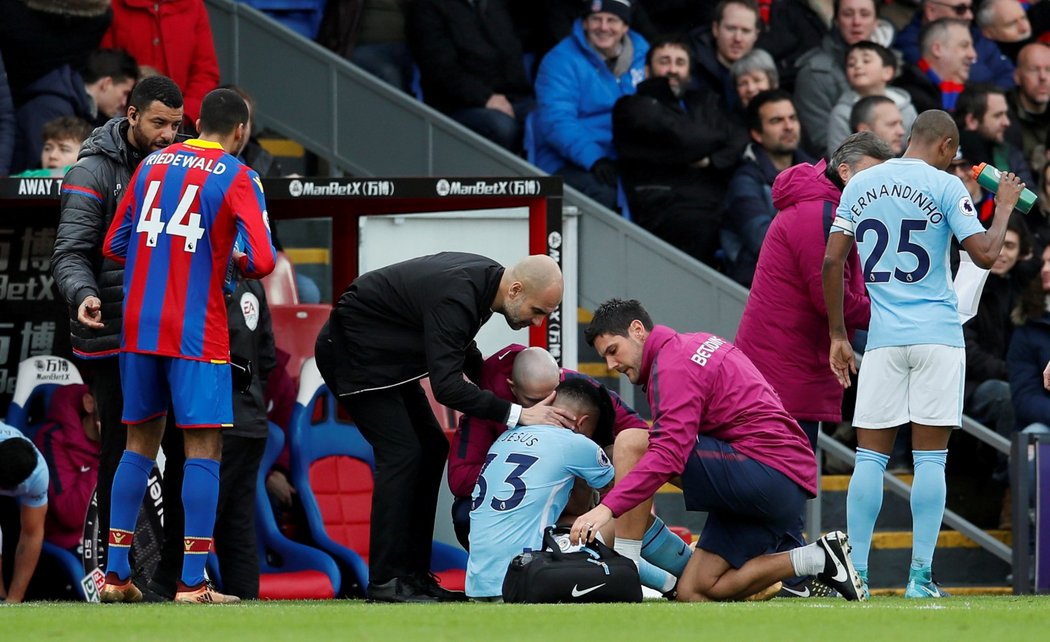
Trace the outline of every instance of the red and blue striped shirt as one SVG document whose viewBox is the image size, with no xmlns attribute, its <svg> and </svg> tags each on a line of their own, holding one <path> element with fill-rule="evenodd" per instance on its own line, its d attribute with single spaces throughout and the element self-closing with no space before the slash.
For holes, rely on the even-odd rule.
<svg viewBox="0 0 1050 642">
<path fill-rule="evenodd" d="M 126 264 L 124 276 L 124 311 L 121 351 L 220 362 L 229 360 L 229 338 L 223 288 L 235 238 L 243 239 L 243 253 L 236 267 L 248 278 L 262 278 L 274 269 L 276 254 L 272 244 L 261 183 L 257 174 L 214 142 L 193 139 L 153 153 L 141 162 L 118 206 L 103 246 L 105 256 Z"/>
</svg>

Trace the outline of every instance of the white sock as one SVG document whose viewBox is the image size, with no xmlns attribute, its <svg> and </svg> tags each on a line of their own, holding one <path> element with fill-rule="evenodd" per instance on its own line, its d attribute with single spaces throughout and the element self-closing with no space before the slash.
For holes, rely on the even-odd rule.
<svg viewBox="0 0 1050 642">
<path fill-rule="evenodd" d="M 638 564 L 641 558 L 641 554 L 642 540 L 626 539 L 617 537 L 614 543 L 614 550 L 621 555 L 627 557 Z"/>
<path fill-rule="evenodd" d="M 816 542 L 800 547 L 788 551 L 789 556 L 795 575 L 803 577 L 808 576 L 815 575 L 823 571 L 826 563 L 826 556 L 824 550 Z"/>
</svg>

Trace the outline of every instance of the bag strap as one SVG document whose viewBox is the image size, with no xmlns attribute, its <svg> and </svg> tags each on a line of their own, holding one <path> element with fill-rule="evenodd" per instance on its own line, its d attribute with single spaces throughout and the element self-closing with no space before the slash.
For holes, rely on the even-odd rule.
<svg viewBox="0 0 1050 642">
<path fill-rule="evenodd" d="M 611 558 L 620 556 L 620 554 L 616 552 L 605 544 L 596 538 L 596 539 L 586 545 L 595 550 L 599 555 L 600 559 L 607 560 Z"/>
<path fill-rule="evenodd" d="M 551 557 L 555 560 L 562 560 L 564 556 L 560 546 L 554 538 L 553 533 L 555 527 L 550 527 L 550 526 L 544 529 L 543 538 L 543 544 L 545 549 L 549 549 L 551 553 Z"/>
<path fill-rule="evenodd" d="M 544 548 L 549 550 L 553 553 L 552 558 L 556 560 L 561 560 L 565 555 L 554 538 L 554 532 L 558 527 L 551 526 L 544 529 L 543 540 Z M 591 542 L 584 545 L 599 556 L 596 558 L 604 561 L 621 555 L 596 538 Z"/>
</svg>

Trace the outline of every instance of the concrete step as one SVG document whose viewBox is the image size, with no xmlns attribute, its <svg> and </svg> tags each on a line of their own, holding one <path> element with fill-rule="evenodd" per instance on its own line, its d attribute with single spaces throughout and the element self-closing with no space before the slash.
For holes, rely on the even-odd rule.
<svg viewBox="0 0 1050 642">
<path fill-rule="evenodd" d="M 893 588 L 902 590 L 906 584 L 911 555 L 912 540 L 909 505 L 905 501 L 887 492 L 869 557 L 870 585 L 875 588 Z M 1010 565 L 984 550 L 963 534 L 953 530 L 942 530 L 938 539 L 934 567 L 936 580 L 946 586 L 965 587 L 986 587 L 1007 586 Z M 685 510 L 679 489 L 668 485 L 658 492 L 655 502 L 657 512 L 666 523 L 687 527 L 697 538 L 706 520 L 706 513 L 690 512 Z M 841 501 L 842 506 L 833 507 L 842 520 L 830 519 L 826 503 L 822 532 L 838 529 L 845 530 L 845 490 L 836 490 L 841 482 L 837 480 L 828 480 L 821 498 L 825 502 Z M 992 530 L 988 533 L 1008 545 L 1012 543 L 1011 531 Z M 888 524 L 903 524 L 896 528 Z M 841 497 L 829 499 L 828 495 Z"/>
<path fill-rule="evenodd" d="M 308 175 L 307 155 L 304 147 L 295 141 L 280 136 L 271 132 L 263 132 L 258 139 L 259 144 L 272 155 L 279 164 L 284 175 L 291 174 Z"/>
</svg>

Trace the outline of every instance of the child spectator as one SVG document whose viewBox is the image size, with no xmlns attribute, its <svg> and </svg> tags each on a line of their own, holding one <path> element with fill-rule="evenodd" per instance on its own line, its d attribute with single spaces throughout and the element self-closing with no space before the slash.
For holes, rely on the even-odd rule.
<svg viewBox="0 0 1050 642">
<path fill-rule="evenodd" d="M 890 97 L 895 103 L 902 114 L 906 140 L 912 124 L 917 114 L 910 97 L 905 91 L 887 85 L 896 75 L 897 63 L 895 55 L 888 48 L 870 41 L 859 41 L 848 48 L 845 61 L 847 81 L 850 88 L 841 95 L 837 104 L 833 107 L 828 125 L 827 146 L 826 154 L 830 155 L 850 134 L 850 115 L 854 104 L 863 97 L 879 95 Z"/>
<path fill-rule="evenodd" d="M 80 118 L 72 116 L 63 116 L 49 121 L 42 127 L 42 136 L 43 146 L 40 157 L 41 169 L 27 170 L 15 176 L 21 177 L 63 176 L 77 160 L 83 141 L 91 134 L 92 128 L 87 122 Z"/>
</svg>

